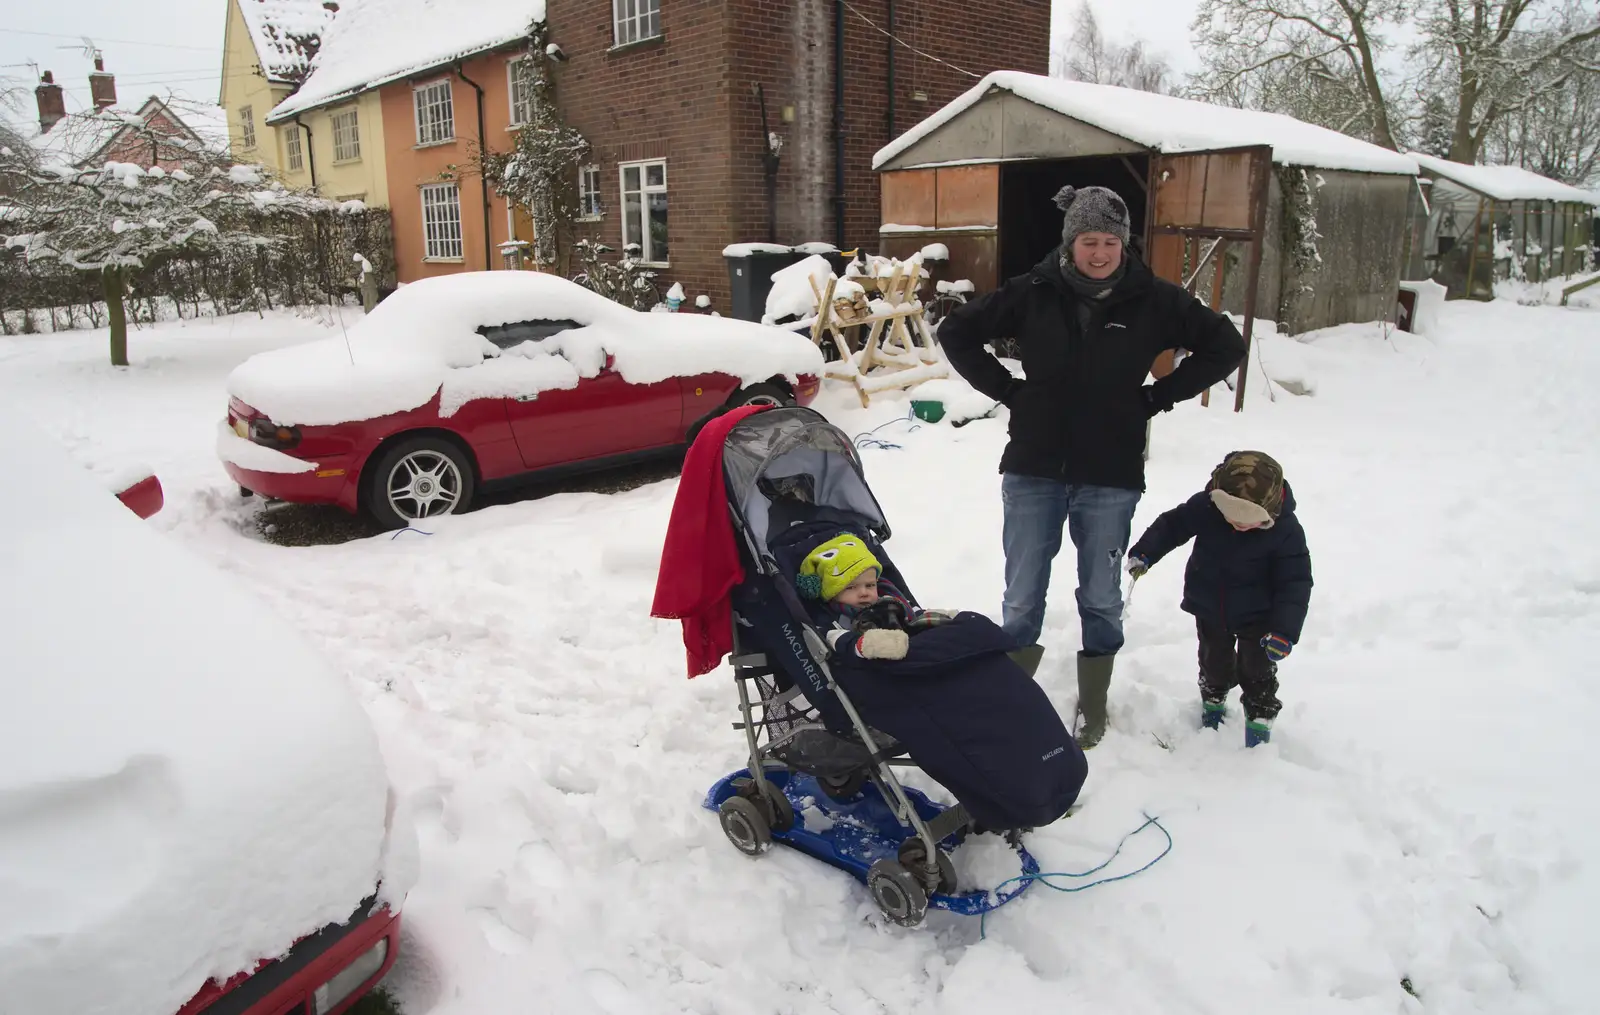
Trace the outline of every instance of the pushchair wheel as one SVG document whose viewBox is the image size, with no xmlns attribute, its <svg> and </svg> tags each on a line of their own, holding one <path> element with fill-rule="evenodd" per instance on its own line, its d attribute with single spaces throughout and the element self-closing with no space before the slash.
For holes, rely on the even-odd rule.
<svg viewBox="0 0 1600 1015">
<path fill-rule="evenodd" d="M 864 770 L 857 770 L 841 776 L 831 775 L 819 775 L 815 778 L 819 786 L 830 799 L 842 802 L 854 799 L 861 791 L 868 777 Z"/>
<path fill-rule="evenodd" d="M 925 916 L 928 903 L 928 895 L 918 878 L 897 861 L 881 858 L 873 863 L 868 872 L 867 885 L 875 903 L 886 918 L 899 926 L 910 927 L 920 924 Z"/>
<path fill-rule="evenodd" d="M 768 821 L 761 808 L 752 801 L 741 796 L 734 796 L 724 801 L 719 808 L 719 820 L 726 837 L 738 850 L 750 856 L 758 856 L 769 850 L 772 844 L 771 831 Z"/>
<path fill-rule="evenodd" d="M 927 891 L 953 895 L 958 891 L 958 881 L 953 862 L 943 850 L 935 850 L 936 858 L 934 864 L 928 864 L 925 857 L 925 848 L 921 839 L 913 837 L 902 843 L 899 852 L 899 863 L 918 878 Z"/>
<path fill-rule="evenodd" d="M 759 812 L 765 815 L 767 825 L 770 830 L 784 833 L 794 826 L 794 807 L 782 789 L 769 780 L 765 780 L 767 792 L 765 798 L 758 790 L 754 781 L 748 778 L 734 780 L 733 785 L 739 795 L 755 804 Z"/>
</svg>

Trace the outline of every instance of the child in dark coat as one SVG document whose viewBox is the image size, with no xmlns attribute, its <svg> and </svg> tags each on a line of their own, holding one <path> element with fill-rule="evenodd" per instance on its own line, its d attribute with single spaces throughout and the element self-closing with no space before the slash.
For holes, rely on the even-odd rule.
<svg viewBox="0 0 1600 1015">
<path fill-rule="evenodd" d="M 1188 563 L 1181 608 L 1196 617 L 1204 727 L 1217 728 L 1224 718 L 1226 694 L 1239 685 L 1247 719 L 1246 746 L 1269 741 L 1272 721 L 1279 712 L 1277 662 L 1288 655 L 1301 635 L 1313 582 L 1306 536 L 1294 512 L 1295 502 L 1279 464 L 1261 451 L 1232 452 L 1215 470 L 1205 490 L 1157 518 L 1128 552 L 1126 566 L 1135 580 L 1172 551 L 1193 539 L 1195 544 Z"/>
</svg>

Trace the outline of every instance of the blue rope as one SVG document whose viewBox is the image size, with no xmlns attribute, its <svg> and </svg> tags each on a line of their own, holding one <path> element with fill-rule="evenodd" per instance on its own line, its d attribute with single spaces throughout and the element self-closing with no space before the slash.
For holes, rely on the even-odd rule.
<svg viewBox="0 0 1600 1015">
<path fill-rule="evenodd" d="M 426 536 L 430 536 L 434 533 L 417 529 L 407 526 L 407 527 L 397 531 L 391 536 L 391 541 L 398 538 L 398 536 L 407 532 L 412 532 Z"/>
<path fill-rule="evenodd" d="M 859 449 L 874 448 L 886 450 L 899 450 L 903 446 L 881 438 L 871 436 L 886 427 L 899 423 L 912 422 L 911 426 L 907 433 L 916 432 L 922 425 L 915 421 L 914 410 L 908 410 L 906 416 L 893 419 L 863 434 L 857 435 L 854 439 L 855 446 Z"/>
<path fill-rule="evenodd" d="M 1043 872 L 1035 874 L 1025 874 L 1006 880 L 993 890 L 997 896 L 1006 885 L 1019 882 L 1037 881 L 1058 892 L 1073 893 L 1085 891 L 1091 888 L 1131 878 L 1148 870 L 1170 853 L 1173 847 L 1173 838 L 1158 819 L 1145 813 L 1145 822 L 1120 840 L 1111 856 L 1097 866 L 1078 873 L 1056 872 Z M 1055 878 L 1085 878 L 1104 870 L 1117 858 L 1126 842 L 1152 825 L 1163 833 L 1166 840 L 1165 848 L 1159 855 L 1138 869 L 1121 875 L 1099 879 L 1083 885 L 1065 886 L 1054 884 L 1048 879 Z M 987 911 L 980 917 L 980 938 L 986 937 L 986 923 Z"/>
</svg>

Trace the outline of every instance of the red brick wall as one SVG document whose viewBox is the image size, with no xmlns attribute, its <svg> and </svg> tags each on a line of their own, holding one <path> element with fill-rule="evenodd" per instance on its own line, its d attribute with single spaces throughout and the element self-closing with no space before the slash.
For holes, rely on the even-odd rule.
<svg viewBox="0 0 1600 1015">
<path fill-rule="evenodd" d="M 660 271 L 663 294 L 674 280 L 682 283 L 690 300 L 700 293 L 709 293 L 725 313 L 728 306 L 727 275 L 719 252 L 728 241 L 727 210 L 731 183 L 728 147 L 729 99 L 729 6 L 721 0 L 667 0 L 662 5 L 663 38 L 613 49 L 612 0 L 549 0 L 546 10 L 551 37 L 570 58 L 555 70 L 558 101 L 568 122 L 583 133 L 595 150 L 591 160 L 600 167 L 603 220 L 582 227 L 618 251 L 622 249 L 619 163 L 665 157 L 667 168 L 670 270 Z"/>
<path fill-rule="evenodd" d="M 834 242 L 833 60 L 835 0 L 662 0 L 663 38 L 623 49 L 612 49 L 611 0 L 547 0 L 551 37 L 570 57 L 557 71 L 558 96 L 569 121 L 593 143 L 607 212 L 595 231 L 608 244 L 621 249 L 618 162 L 657 157 L 667 158 L 671 268 L 662 272 L 663 292 L 672 281 L 681 281 L 689 297 L 706 292 L 724 314 L 730 307 L 727 267 L 720 250 L 728 243 L 767 240 L 767 200 L 761 159 L 765 146 L 755 84 L 765 91 L 769 128 L 784 136 L 777 185 L 777 243 Z M 974 78 L 912 52 L 910 46 L 978 75 L 1001 68 L 1045 73 L 1048 66 L 1050 5 L 1039 0 L 896 0 L 895 34 L 907 45 L 896 46 L 896 134 L 904 131 L 977 82 Z M 876 249 L 880 193 L 870 157 L 892 137 L 887 121 L 887 38 L 845 9 L 846 246 Z M 850 0 L 851 5 L 879 27 L 887 27 L 887 0 Z M 794 107 L 794 121 L 783 122 L 783 107 Z M 926 102 L 912 101 L 916 90 L 926 94 Z"/>
<path fill-rule="evenodd" d="M 190 136 L 188 131 L 174 122 L 163 112 L 156 110 L 146 117 L 145 133 L 131 128 L 121 130 L 95 159 L 95 163 L 116 162 L 136 164 L 147 169 L 157 165 L 168 171 L 194 165 L 193 160 L 177 157 L 181 151 L 177 146 L 154 141 L 150 135 L 188 140 Z"/>
</svg>

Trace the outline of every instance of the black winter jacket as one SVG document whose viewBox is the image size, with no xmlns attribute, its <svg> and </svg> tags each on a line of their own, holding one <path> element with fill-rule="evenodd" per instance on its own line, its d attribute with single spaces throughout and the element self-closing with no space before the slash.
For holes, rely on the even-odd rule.
<svg viewBox="0 0 1600 1015">
<path fill-rule="evenodd" d="M 1309 552 L 1303 528 L 1294 513 L 1295 501 L 1286 483 L 1283 506 L 1272 528 L 1241 532 L 1234 529 L 1205 491 L 1158 517 L 1127 553 L 1152 565 L 1192 538 L 1195 543 L 1186 568 L 1182 610 L 1233 633 L 1276 633 L 1295 643 L 1300 640 L 1313 582 Z"/>
<path fill-rule="evenodd" d="M 1080 298 L 1064 281 L 1056 251 L 1028 273 L 1008 280 L 1001 288 L 953 311 L 939 327 L 939 341 L 957 371 L 976 389 L 1010 407 L 1010 439 L 999 470 L 1075 483 L 1143 490 L 1146 419 L 1196 395 L 1227 375 L 1244 358 L 1244 341 L 1232 323 L 1176 285 L 1158 278 L 1131 250 L 1125 249 L 1126 271 L 1110 296 L 1091 301 L 1087 331 L 1081 329 L 1076 308 Z M 1026 380 L 1017 379 L 984 346 L 1004 337 L 1017 340 Z M 1191 354 L 1169 375 L 1154 382 L 1148 395 L 1142 389 L 1152 364 L 1162 351 L 1183 347 Z"/>
</svg>

